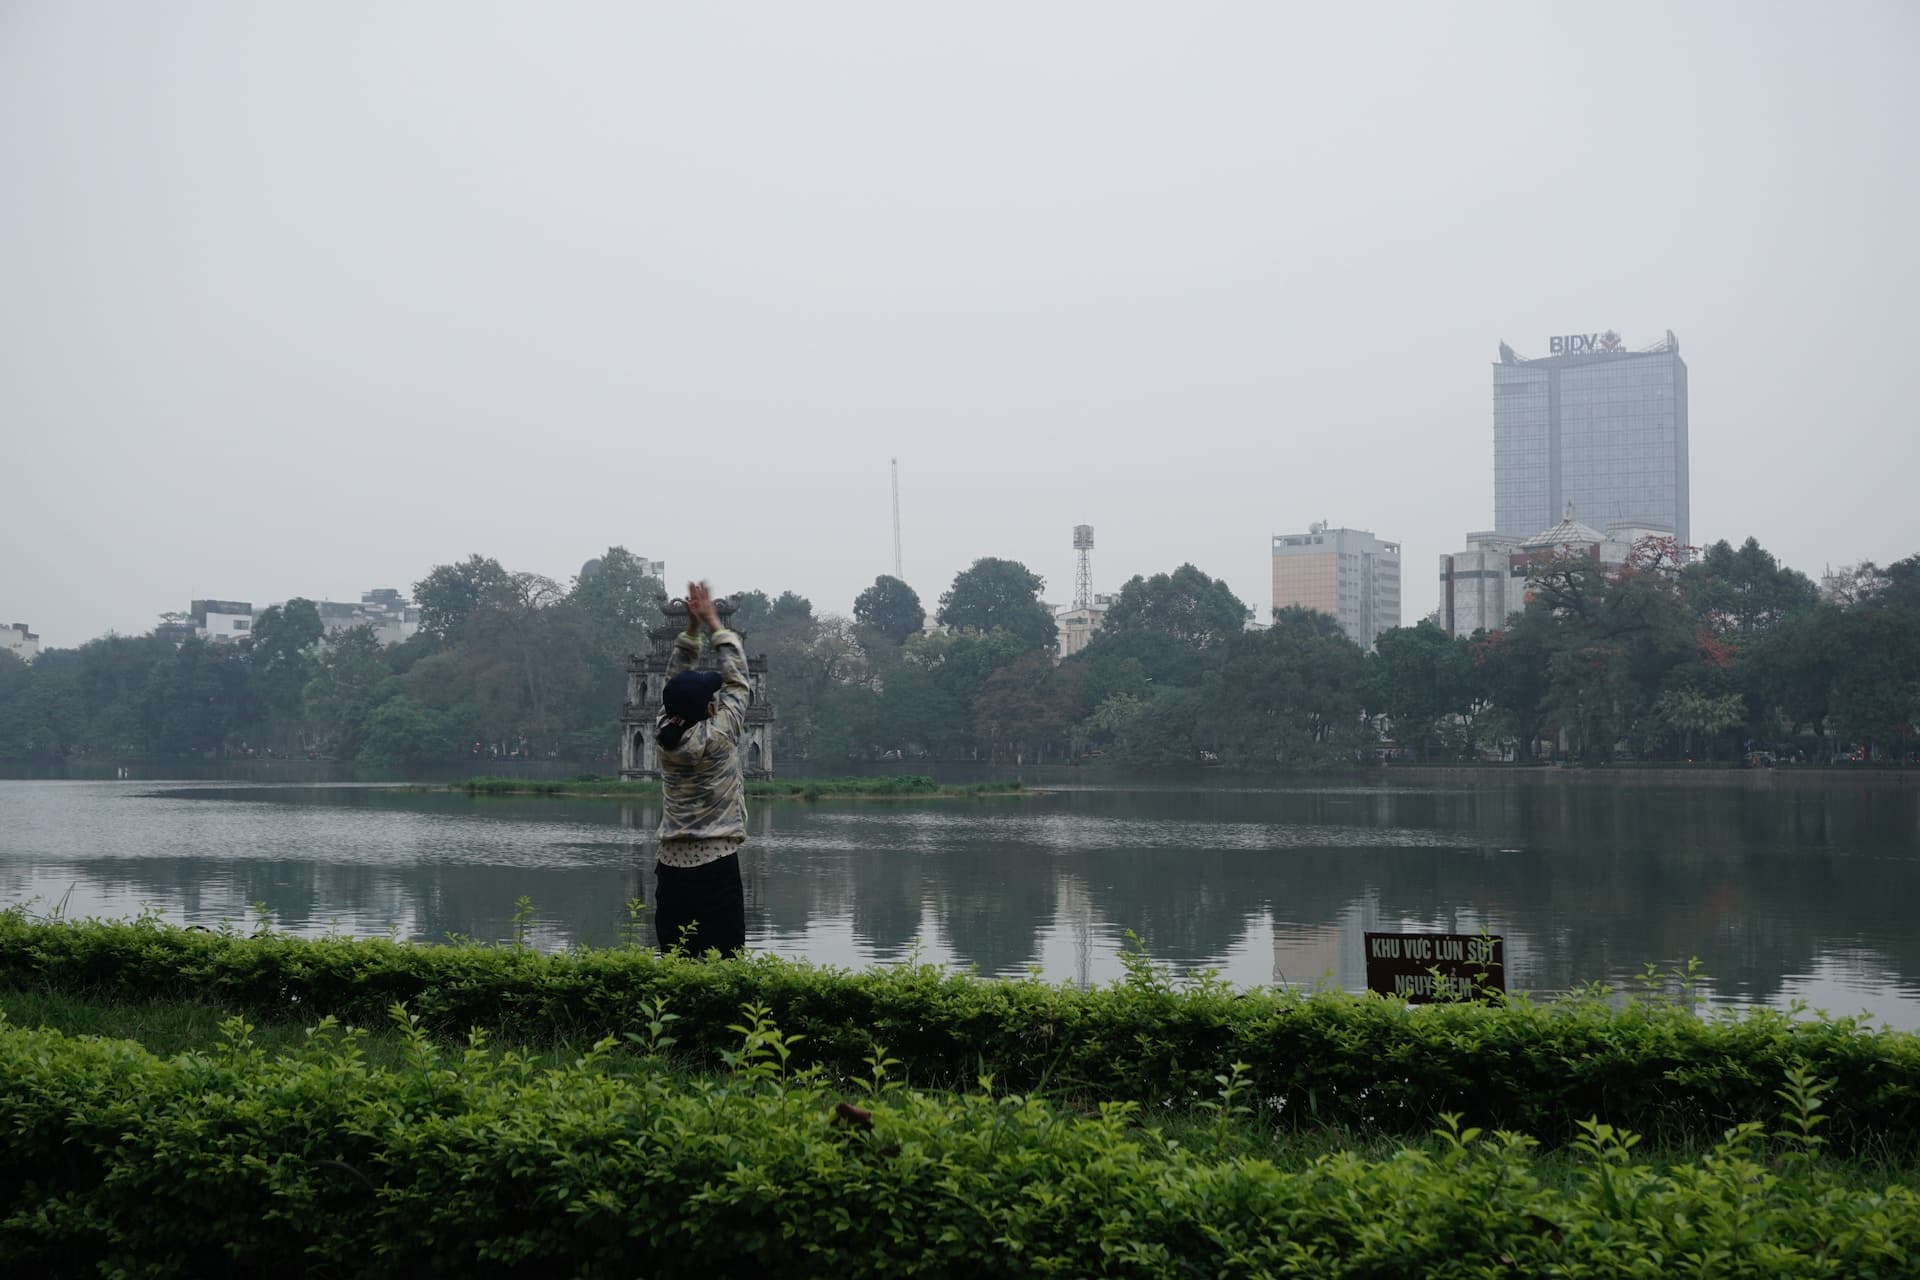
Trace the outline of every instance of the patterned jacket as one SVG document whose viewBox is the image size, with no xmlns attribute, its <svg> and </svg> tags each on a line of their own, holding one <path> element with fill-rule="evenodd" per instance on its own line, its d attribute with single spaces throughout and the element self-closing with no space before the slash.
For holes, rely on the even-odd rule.
<svg viewBox="0 0 1920 1280">
<path fill-rule="evenodd" d="M 747 665 L 739 635 L 725 628 L 713 633 L 710 641 L 720 661 L 723 684 L 715 696 L 715 715 L 689 729 L 674 748 L 659 750 L 663 783 L 663 815 L 658 837 L 663 841 L 746 840 L 746 811 L 740 746 L 750 691 Z M 668 678 L 695 667 L 700 653 L 699 636 L 690 632 L 677 636 L 667 671 Z M 655 725 L 656 738 L 668 717 L 663 709 Z"/>
</svg>

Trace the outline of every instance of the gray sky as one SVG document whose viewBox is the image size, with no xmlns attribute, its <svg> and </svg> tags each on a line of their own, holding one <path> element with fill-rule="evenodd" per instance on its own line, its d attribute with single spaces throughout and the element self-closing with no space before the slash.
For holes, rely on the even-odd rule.
<svg viewBox="0 0 1920 1280">
<path fill-rule="evenodd" d="M 900 458 L 906 576 L 929 603 L 978 555 L 1017 557 L 1071 596 L 1073 524 L 1097 527 L 1096 587 L 1193 561 L 1266 611 L 1269 536 L 1324 518 L 1403 542 L 1407 622 L 1435 604 L 1435 557 L 1493 522 L 1490 367 L 1501 339 L 1537 356 L 1551 334 L 1617 329 L 1637 348 L 1675 330 L 1690 368 L 1694 540 L 1755 536 L 1797 568 L 1913 554 L 1920 439 L 1910 382 L 1920 223 L 1920 7 L 1909 4 L 1282 5 L 1262 4 L 152 4 L 0 2 L 0 621 L 28 621 L 49 645 L 144 629 L 191 597 L 350 599 L 476 551 L 563 580 L 612 543 L 732 587 L 794 588 L 837 613 L 892 560 L 887 459 Z"/>
</svg>

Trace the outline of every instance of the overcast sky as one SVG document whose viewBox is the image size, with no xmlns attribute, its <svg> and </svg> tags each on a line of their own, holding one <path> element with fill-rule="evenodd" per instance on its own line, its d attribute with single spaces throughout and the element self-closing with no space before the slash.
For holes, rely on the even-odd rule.
<svg viewBox="0 0 1920 1280">
<path fill-rule="evenodd" d="M 888 460 L 899 458 L 906 576 L 930 606 L 960 568 L 985 554 L 1024 560 L 1062 603 L 1073 591 L 1072 525 L 1094 524 L 1096 588 L 1191 561 L 1267 610 L 1270 536 L 1322 518 L 1403 542 L 1405 622 L 1434 607 L 1437 557 L 1492 521 L 1491 375 L 1499 341 L 1544 356 L 1550 334 L 1616 329 L 1636 348 L 1675 331 L 1690 369 L 1694 541 L 1753 536 L 1800 569 L 1920 552 L 1914 306 L 1920 291 L 1920 7 L 1909 3 L 1484 5 L 1064 4 L 140 3 L 0 4 L 0 621 L 27 621 L 50 646 L 146 628 L 193 597 L 351 599 L 475 552 L 562 580 L 613 543 L 729 588 L 795 589 L 835 613 L 892 563 Z"/>
</svg>

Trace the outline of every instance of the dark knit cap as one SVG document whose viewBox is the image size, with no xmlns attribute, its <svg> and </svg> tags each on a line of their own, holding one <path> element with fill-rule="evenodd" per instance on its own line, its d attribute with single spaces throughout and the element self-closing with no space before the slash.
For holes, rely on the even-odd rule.
<svg viewBox="0 0 1920 1280">
<path fill-rule="evenodd" d="M 667 714 L 689 721 L 704 719 L 708 704 L 724 683 L 722 675 L 715 671 L 685 671 L 669 679 L 665 684 L 662 695 L 662 705 Z"/>
</svg>

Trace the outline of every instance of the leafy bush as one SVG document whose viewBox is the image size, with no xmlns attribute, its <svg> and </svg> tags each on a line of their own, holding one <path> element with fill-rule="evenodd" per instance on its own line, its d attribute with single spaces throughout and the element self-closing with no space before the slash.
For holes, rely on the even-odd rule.
<svg viewBox="0 0 1920 1280">
<path fill-rule="evenodd" d="M 1726 1127 L 1771 1116 L 1788 1071 L 1803 1067 L 1828 1082 L 1829 1139 L 1838 1150 L 1913 1150 L 1920 1130 L 1920 1038 L 1837 1019 L 1801 1020 L 1770 1011 L 1702 1018 L 1682 1003 L 1650 996 L 1615 1006 L 1595 993 L 1544 1004 L 1418 1007 L 1346 993 L 1240 992 L 1209 976 L 1178 984 L 1137 956 L 1125 981 L 1093 991 L 1032 981 L 983 981 L 921 965 L 850 973 L 771 958 L 706 963 L 624 947 L 544 955 L 522 947 L 419 946 L 383 940 L 297 939 L 263 932 L 247 937 L 138 922 L 33 922 L 18 910 L 0 913 L 0 986 L 42 988 L 113 1000 L 196 999 L 259 1019 L 306 1022 L 327 1015 L 367 1025 L 401 1001 L 435 1034 L 457 1036 L 476 1026 L 518 1042 L 596 1038 L 638 1025 L 654 1001 L 666 1001 L 681 1018 L 679 1053 L 709 1063 L 731 1042 L 725 1029 L 744 1005 L 761 1005 L 801 1040 L 796 1064 L 853 1076 L 878 1043 L 904 1061 L 914 1083 L 948 1088 L 988 1073 L 1017 1091 L 1038 1087 L 1083 1100 L 1185 1105 L 1212 1094 L 1225 1063 L 1246 1062 L 1248 1095 L 1280 1123 L 1423 1133 L 1448 1111 L 1484 1128 L 1509 1128 L 1557 1145 L 1575 1139 L 1582 1117 L 1646 1132 L 1662 1142 L 1714 1141 Z"/>
<path fill-rule="evenodd" d="M 1583 1172 L 1564 1188 L 1543 1186 L 1532 1168 L 1532 1140 L 1440 1122 L 1439 1141 L 1374 1160 L 1337 1153 L 1290 1172 L 1225 1150 L 1184 1147 L 1139 1124 L 1135 1106 L 1111 1102 L 1084 1116 L 980 1082 L 978 1092 L 941 1097 L 895 1087 L 884 1051 L 870 1054 L 858 1106 L 794 1067 L 802 1043 L 755 1005 L 731 1025 L 727 1076 L 691 1085 L 660 1068 L 673 1017 L 658 1002 L 623 1056 L 610 1036 L 568 1067 L 538 1069 L 514 1052 L 439 1050 L 418 1019 L 396 1009 L 407 1051 L 399 1068 L 368 1065 L 357 1034 L 323 1021 L 294 1053 L 267 1055 L 236 1017 L 215 1049 L 162 1060 L 124 1042 L 0 1026 L 0 1259 L 14 1274 L 470 1276 L 935 1275 L 1500 1276 L 1519 1275 L 1907 1276 L 1920 1245 L 1920 1195 L 1845 1183 L 1812 1158 L 1823 1087 L 1802 1072 L 1770 1139 L 1757 1124 L 1738 1128 L 1697 1163 L 1665 1170 L 1627 1160 L 1634 1136 L 1597 1121 L 1580 1126 Z M 1238 1107 L 1245 1072 L 1220 1075 L 1219 1106 Z"/>
</svg>

